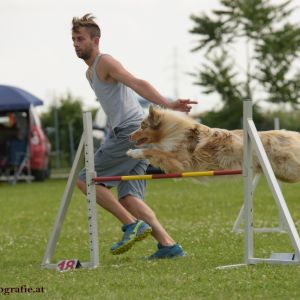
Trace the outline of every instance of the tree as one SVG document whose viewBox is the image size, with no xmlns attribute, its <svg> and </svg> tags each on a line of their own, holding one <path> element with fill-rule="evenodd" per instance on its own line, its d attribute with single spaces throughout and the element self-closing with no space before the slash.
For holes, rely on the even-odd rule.
<svg viewBox="0 0 300 300">
<path fill-rule="evenodd" d="M 82 109 L 82 102 L 80 98 L 72 96 L 71 92 L 67 94 L 55 100 L 54 103 L 50 106 L 49 110 L 41 115 L 41 121 L 43 126 L 48 132 L 48 136 L 54 150 L 57 142 L 55 133 L 55 117 L 57 113 L 57 116 L 59 145 L 59 151 L 63 156 L 67 162 L 71 160 L 72 149 L 70 149 L 70 134 L 69 129 L 72 128 L 73 139 L 75 151 L 79 144 L 82 133 L 83 132 L 82 117 L 83 110 Z M 56 106 L 55 103 L 59 103 Z"/>
<path fill-rule="evenodd" d="M 256 104 L 261 101 L 276 103 L 287 103 L 296 108 L 300 103 L 300 71 L 295 68 L 300 58 L 300 26 L 289 23 L 289 17 L 295 9 L 291 5 L 292 0 L 286 1 L 279 5 L 272 4 L 270 0 L 220 0 L 222 7 L 217 10 L 213 10 L 211 16 L 204 14 L 197 16 L 192 14 L 191 18 L 194 22 L 194 26 L 190 32 L 201 37 L 193 51 L 203 51 L 207 61 L 203 63 L 197 74 L 193 74 L 196 78 L 195 84 L 202 86 L 206 94 L 217 93 L 221 96 L 223 107 L 219 112 L 209 112 L 206 117 L 213 124 L 216 120 L 230 129 L 240 127 L 240 117 L 242 113 L 242 99 L 249 98 Z M 245 70 L 241 72 L 236 52 L 241 50 L 241 45 L 245 50 L 245 57 L 246 65 Z M 259 126 L 263 121 L 258 106 L 254 105 L 254 117 Z"/>
</svg>

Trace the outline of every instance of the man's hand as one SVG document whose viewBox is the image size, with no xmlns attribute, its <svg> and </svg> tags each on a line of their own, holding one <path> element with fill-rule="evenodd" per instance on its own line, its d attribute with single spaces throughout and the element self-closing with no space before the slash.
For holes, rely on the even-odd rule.
<svg viewBox="0 0 300 300">
<path fill-rule="evenodd" d="M 192 107 L 190 104 L 197 104 L 197 101 L 192 101 L 189 99 L 179 99 L 174 102 L 169 102 L 168 108 L 179 111 L 184 112 L 185 112 L 189 113 Z"/>
</svg>

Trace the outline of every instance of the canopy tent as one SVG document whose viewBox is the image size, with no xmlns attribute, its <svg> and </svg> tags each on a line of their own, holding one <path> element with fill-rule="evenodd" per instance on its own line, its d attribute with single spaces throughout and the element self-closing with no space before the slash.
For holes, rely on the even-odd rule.
<svg viewBox="0 0 300 300">
<path fill-rule="evenodd" d="M 24 90 L 13 86 L 4 85 L 0 85 L 0 111 L 24 110 L 25 110 L 29 109 L 30 105 L 36 106 L 41 105 L 43 105 L 43 101 L 38 98 L 35 96 Z"/>
</svg>

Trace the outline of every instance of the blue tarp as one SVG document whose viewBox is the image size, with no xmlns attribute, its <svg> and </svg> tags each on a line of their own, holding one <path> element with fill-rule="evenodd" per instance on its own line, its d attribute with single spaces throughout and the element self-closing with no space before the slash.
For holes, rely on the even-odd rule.
<svg viewBox="0 0 300 300">
<path fill-rule="evenodd" d="M 38 98 L 35 96 L 24 90 L 13 86 L 4 85 L 0 85 L 0 111 L 22 110 L 26 110 L 29 109 L 30 105 L 36 106 L 41 105 L 43 105 L 43 101 Z"/>
</svg>

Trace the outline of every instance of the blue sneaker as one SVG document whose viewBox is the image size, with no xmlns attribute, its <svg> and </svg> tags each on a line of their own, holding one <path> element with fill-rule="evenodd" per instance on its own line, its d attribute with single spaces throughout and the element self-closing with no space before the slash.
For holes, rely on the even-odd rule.
<svg viewBox="0 0 300 300">
<path fill-rule="evenodd" d="M 124 253 L 128 251 L 133 245 L 136 241 L 140 241 L 147 237 L 152 231 L 152 229 L 148 224 L 143 221 L 139 220 L 138 219 L 135 223 L 124 225 L 122 226 L 122 230 L 124 234 L 121 240 L 112 245 L 110 252 L 115 255 Z"/>
<path fill-rule="evenodd" d="M 186 253 L 185 253 L 180 245 L 176 243 L 176 244 L 169 246 L 164 246 L 159 243 L 158 246 L 157 244 L 158 249 L 155 253 L 148 257 L 148 259 L 152 260 L 155 259 L 162 259 L 169 258 L 182 257 L 186 256 Z"/>
</svg>

